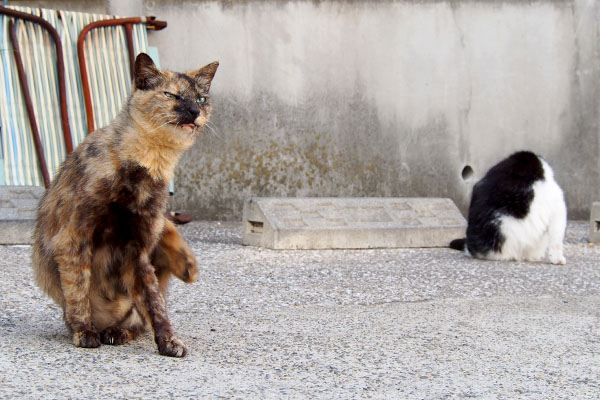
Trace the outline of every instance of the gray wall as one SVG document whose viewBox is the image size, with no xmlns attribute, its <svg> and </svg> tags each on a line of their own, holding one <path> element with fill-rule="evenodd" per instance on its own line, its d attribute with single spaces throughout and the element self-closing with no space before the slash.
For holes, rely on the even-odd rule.
<svg viewBox="0 0 600 400">
<path fill-rule="evenodd" d="M 588 218 L 591 201 L 600 199 L 599 149 L 600 87 L 600 3 L 594 0 L 366 1 L 148 1 L 79 1 L 77 7 L 123 15 L 154 15 L 170 23 L 166 30 L 149 33 L 150 43 L 159 47 L 162 67 L 175 70 L 193 69 L 217 59 L 222 62 L 213 84 L 213 125 L 183 158 L 176 175 L 177 192 L 173 202 L 174 207 L 206 219 L 240 219 L 243 199 L 249 196 L 448 196 L 466 212 L 472 185 L 489 167 L 515 150 L 529 149 L 543 155 L 555 169 L 556 178 L 565 191 L 571 218 Z M 475 173 L 465 181 L 462 170 L 468 164 Z M 58 3 L 13 1 L 8 4 L 53 4 Z"/>
</svg>

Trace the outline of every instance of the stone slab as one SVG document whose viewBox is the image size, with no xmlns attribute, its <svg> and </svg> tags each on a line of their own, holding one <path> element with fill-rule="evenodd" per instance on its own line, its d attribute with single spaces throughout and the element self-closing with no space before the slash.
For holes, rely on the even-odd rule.
<svg viewBox="0 0 600 400">
<path fill-rule="evenodd" d="M 39 200 L 45 192 L 44 187 L 32 186 L 0 186 L 0 244 L 31 244 L 32 240 L 32 234 Z"/>
<path fill-rule="evenodd" d="M 590 212 L 589 241 L 593 243 L 600 243 L 600 202 L 593 202 Z"/>
<path fill-rule="evenodd" d="M 0 244 L 5 245 L 17 245 L 32 244 L 33 242 L 32 238 L 34 226 L 34 220 L 29 219 L 27 220 L 0 220 Z"/>
<path fill-rule="evenodd" d="M 447 247 L 452 239 L 464 237 L 467 222 L 451 199 L 444 198 L 252 198 L 245 201 L 243 213 L 243 244 L 274 249 L 348 249 L 414 247 Z"/>
</svg>

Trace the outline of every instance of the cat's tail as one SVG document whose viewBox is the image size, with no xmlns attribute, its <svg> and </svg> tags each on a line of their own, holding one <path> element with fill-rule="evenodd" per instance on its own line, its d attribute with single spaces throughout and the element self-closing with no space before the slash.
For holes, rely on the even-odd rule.
<svg viewBox="0 0 600 400">
<path fill-rule="evenodd" d="M 461 239 L 456 239 L 451 241 L 449 245 L 449 247 L 455 250 L 463 251 L 465 250 L 466 242 L 466 238 L 459 238 Z"/>
</svg>

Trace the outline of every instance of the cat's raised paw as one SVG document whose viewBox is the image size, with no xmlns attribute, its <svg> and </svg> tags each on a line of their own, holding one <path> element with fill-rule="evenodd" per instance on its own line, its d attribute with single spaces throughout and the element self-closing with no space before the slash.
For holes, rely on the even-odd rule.
<svg viewBox="0 0 600 400">
<path fill-rule="evenodd" d="M 187 353 L 187 349 L 184 343 L 177 337 L 174 336 L 170 338 L 157 338 L 156 340 L 159 352 L 161 355 L 173 357 L 184 357 Z"/>
<path fill-rule="evenodd" d="M 101 345 L 100 338 L 99 334 L 95 331 L 91 330 L 87 330 L 80 332 L 75 332 L 73 335 L 73 344 L 78 347 L 89 348 L 96 348 Z"/>
<path fill-rule="evenodd" d="M 110 327 L 101 332 L 100 336 L 102 344 L 117 345 L 121 345 L 126 343 L 130 340 L 130 336 L 129 332 L 125 329 L 113 327 Z"/>
</svg>

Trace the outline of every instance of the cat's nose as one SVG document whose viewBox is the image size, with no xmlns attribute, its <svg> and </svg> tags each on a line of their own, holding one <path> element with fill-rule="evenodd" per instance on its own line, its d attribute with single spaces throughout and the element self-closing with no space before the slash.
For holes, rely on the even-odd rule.
<svg viewBox="0 0 600 400">
<path fill-rule="evenodd" d="M 200 113 L 201 111 L 199 107 L 195 105 L 191 105 L 188 107 L 188 111 L 192 116 L 197 117 Z"/>
</svg>

